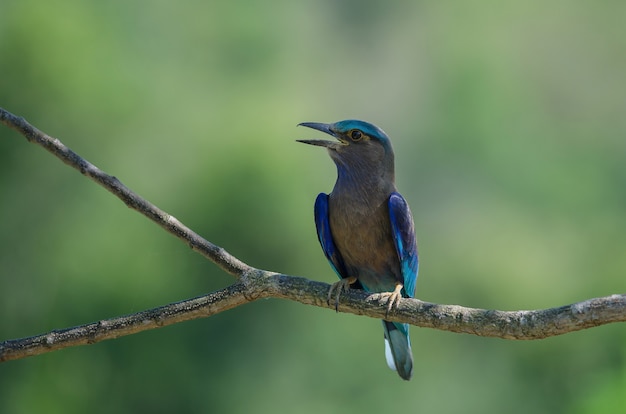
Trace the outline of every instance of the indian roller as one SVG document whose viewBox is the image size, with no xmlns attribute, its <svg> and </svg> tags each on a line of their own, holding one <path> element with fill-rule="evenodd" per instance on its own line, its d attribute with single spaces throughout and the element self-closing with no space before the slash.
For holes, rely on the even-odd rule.
<svg viewBox="0 0 626 414">
<path fill-rule="evenodd" d="M 336 141 L 318 140 L 297 140 L 302 143 L 325 147 L 337 167 L 337 179 L 331 194 L 320 193 L 315 201 L 314 214 L 318 238 L 324 254 L 341 280 L 332 285 L 328 293 L 328 303 L 336 291 L 335 308 L 337 308 L 340 294 L 351 286 L 370 292 L 380 292 L 388 297 L 388 313 L 401 297 L 414 297 L 415 287 L 418 270 L 418 255 L 413 220 L 407 201 L 395 190 L 394 153 L 388 135 L 375 125 L 360 120 L 345 120 L 331 124 L 308 122 L 298 124 L 331 135 Z M 408 325 L 383 320 L 386 359 L 390 368 L 397 371 L 400 377 L 406 380 L 411 379 L 413 364 Z"/>
</svg>

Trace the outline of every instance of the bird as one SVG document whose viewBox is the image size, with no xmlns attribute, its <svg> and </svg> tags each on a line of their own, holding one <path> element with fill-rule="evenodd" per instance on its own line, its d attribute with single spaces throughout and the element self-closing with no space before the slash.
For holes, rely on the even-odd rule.
<svg viewBox="0 0 626 414">
<path fill-rule="evenodd" d="M 304 122 L 297 125 L 320 131 L 332 136 L 335 140 L 297 139 L 302 143 L 326 148 L 337 169 L 337 178 L 331 194 L 319 193 L 314 204 L 314 216 L 318 239 L 329 263 L 340 279 L 330 287 L 328 294 L 328 305 L 335 291 L 335 309 L 337 310 L 341 293 L 353 287 L 371 293 L 381 293 L 387 300 L 387 317 L 400 298 L 414 298 L 418 269 L 418 253 L 413 218 L 407 202 L 396 189 L 395 180 L 394 154 L 390 139 L 383 130 L 368 122 L 350 119 L 329 124 L 314 122 Z M 411 380 L 413 369 L 413 361 L 408 324 L 383 320 L 386 359 L 389 367 L 405 380 Z"/>
</svg>

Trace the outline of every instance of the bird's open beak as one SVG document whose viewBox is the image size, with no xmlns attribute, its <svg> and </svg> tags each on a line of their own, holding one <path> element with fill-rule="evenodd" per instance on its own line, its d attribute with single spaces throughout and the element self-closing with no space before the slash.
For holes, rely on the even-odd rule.
<svg viewBox="0 0 626 414">
<path fill-rule="evenodd" d="M 342 140 L 338 138 L 337 134 L 331 129 L 331 125 L 329 124 L 310 122 L 304 122 L 297 125 L 299 126 L 303 126 L 321 131 L 326 133 L 338 139 L 338 141 L 316 140 L 296 140 L 299 142 L 312 145 L 320 146 L 332 149 L 335 149 L 346 144 Z"/>
</svg>

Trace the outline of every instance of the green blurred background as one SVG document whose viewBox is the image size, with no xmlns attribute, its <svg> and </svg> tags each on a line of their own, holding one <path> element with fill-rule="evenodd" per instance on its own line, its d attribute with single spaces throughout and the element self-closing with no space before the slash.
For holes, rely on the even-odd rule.
<svg viewBox="0 0 626 414">
<path fill-rule="evenodd" d="M 336 173 L 324 151 L 295 143 L 294 139 L 318 137 L 314 131 L 294 128 L 298 122 L 361 118 L 380 125 L 392 138 L 397 155 L 397 182 L 414 211 L 421 258 L 417 296 L 427 301 L 506 310 L 550 307 L 626 291 L 626 3 L 613 1 L 446 2 L 310 1 L 79 1 L 3 0 L 0 4 L 0 106 L 27 119 L 215 243 L 254 266 L 330 282 L 336 280 L 317 243 L 311 211 L 316 193 L 331 190 Z M 403 382 L 385 365 L 380 322 L 280 300 L 266 300 L 211 317 L 101 343 L 6 363 L 0 366 L 0 413 L 135 413 L 274 412 L 589 413 L 626 411 L 626 329 L 621 323 L 540 341 L 514 342 L 412 328 L 416 372 L 411 382 Z M 138 311 L 206 293 L 233 283 L 233 279 L 90 181 L 7 128 L 0 127 L 0 341 Z"/>
</svg>

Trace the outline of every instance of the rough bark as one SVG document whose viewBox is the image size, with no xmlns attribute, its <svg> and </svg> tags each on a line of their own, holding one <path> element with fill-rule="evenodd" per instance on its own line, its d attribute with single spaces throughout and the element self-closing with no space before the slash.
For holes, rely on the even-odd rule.
<svg viewBox="0 0 626 414">
<path fill-rule="evenodd" d="M 151 220 L 236 278 L 235 284 L 206 295 L 156 308 L 74 327 L 51 331 L 40 335 L 0 342 L 0 362 L 27 357 L 69 347 L 94 343 L 201 317 L 207 317 L 261 298 L 282 298 L 310 305 L 334 309 L 334 304 L 327 304 L 326 299 L 330 285 L 299 277 L 266 271 L 249 266 L 220 247 L 209 242 L 187 227 L 174 217 L 158 208 L 129 189 L 115 177 L 105 173 L 67 147 L 57 139 L 49 136 L 31 125 L 24 119 L 0 108 L 0 122 L 20 133 L 30 142 L 40 145 L 61 160 L 114 194 L 128 206 Z M 368 294 L 359 290 L 351 290 L 340 297 L 338 311 L 408 323 L 416 326 L 496 338 L 523 340 L 541 339 L 610 323 L 626 321 L 626 295 L 620 294 L 591 299 L 565 306 L 540 310 L 503 311 L 468 308 L 456 305 L 433 304 L 415 299 L 402 299 L 387 317 L 386 299 L 379 294 Z"/>
</svg>

